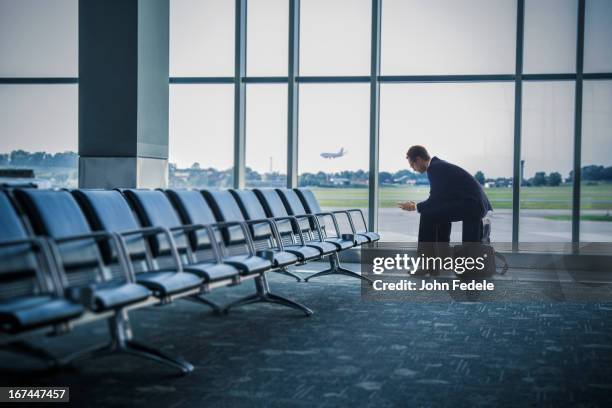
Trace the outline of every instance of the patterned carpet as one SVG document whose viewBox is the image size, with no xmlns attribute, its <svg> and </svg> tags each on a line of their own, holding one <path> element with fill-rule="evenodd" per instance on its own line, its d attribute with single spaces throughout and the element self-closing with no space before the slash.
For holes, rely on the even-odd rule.
<svg viewBox="0 0 612 408">
<path fill-rule="evenodd" d="M 57 372 L 44 371 L 36 362 L 1 353 L 2 385 L 28 385 L 71 386 L 71 402 L 78 406 L 214 407 L 369 406 L 375 407 L 424 406 L 472 407 L 485 406 L 610 406 L 612 402 L 612 305 L 588 303 L 394 302 L 367 301 L 362 299 L 359 281 L 343 277 L 324 277 L 305 284 L 271 273 L 270 281 L 273 291 L 304 303 L 316 312 L 310 319 L 286 308 L 258 304 L 236 309 L 225 317 L 214 316 L 206 307 L 182 300 L 166 307 L 155 307 L 130 313 L 136 338 L 162 349 L 169 354 L 181 355 L 197 367 L 189 376 L 177 376 L 170 368 L 130 357 L 111 357 L 79 363 L 75 368 Z M 79 328 L 67 336 L 36 342 L 60 355 L 105 339 L 106 326 L 99 323 Z M 238 287 L 219 290 L 210 297 L 225 303 L 248 293 L 253 287 L 251 282 Z"/>
</svg>

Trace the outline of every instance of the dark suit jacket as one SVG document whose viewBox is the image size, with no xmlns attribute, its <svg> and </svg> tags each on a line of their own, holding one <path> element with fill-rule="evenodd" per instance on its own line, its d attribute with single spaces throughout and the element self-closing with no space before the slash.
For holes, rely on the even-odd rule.
<svg viewBox="0 0 612 408">
<path fill-rule="evenodd" d="M 452 218 L 463 217 L 484 216 L 492 207 L 482 187 L 474 177 L 460 167 L 433 156 L 428 167 L 427 174 L 430 184 L 430 195 L 428 199 L 417 204 L 418 213 L 439 216 L 445 216 L 447 212 Z"/>
</svg>

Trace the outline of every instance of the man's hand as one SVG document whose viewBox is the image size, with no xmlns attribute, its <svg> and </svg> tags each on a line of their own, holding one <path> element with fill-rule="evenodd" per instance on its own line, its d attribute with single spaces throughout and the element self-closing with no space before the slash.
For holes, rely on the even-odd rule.
<svg viewBox="0 0 612 408">
<path fill-rule="evenodd" d="M 405 202 L 401 202 L 396 205 L 401 209 L 405 211 L 415 211 L 416 209 L 416 203 L 413 201 L 409 201 Z"/>
</svg>

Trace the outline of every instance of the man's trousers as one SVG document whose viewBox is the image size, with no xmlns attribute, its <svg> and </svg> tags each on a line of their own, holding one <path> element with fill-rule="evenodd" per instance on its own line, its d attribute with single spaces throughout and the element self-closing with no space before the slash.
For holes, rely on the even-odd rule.
<svg viewBox="0 0 612 408">
<path fill-rule="evenodd" d="M 476 207 L 471 202 L 459 201 L 454 202 L 447 202 L 437 208 L 435 214 L 421 214 L 420 219 L 418 239 L 418 243 L 430 243 L 441 242 L 446 243 L 450 242 L 450 238 L 452 225 L 451 223 L 461 221 L 463 225 L 462 234 L 462 242 L 481 242 L 483 232 L 482 217 L 480 209 Z"/>
</svg>

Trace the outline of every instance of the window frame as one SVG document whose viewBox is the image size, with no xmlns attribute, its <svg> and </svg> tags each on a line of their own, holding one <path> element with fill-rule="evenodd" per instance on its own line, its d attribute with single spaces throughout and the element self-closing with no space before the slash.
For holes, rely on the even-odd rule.
<svg viewBox="0 0 612 408">
<path fill-rule="evenodd" d="M 593 80 L 612 80 L 612 72 L 598 73 L 584 73 L 585 12 L 586 0 L 578 0 L 576 44 L 576 73 L 523 73 L 524 28 L 525 0 L 517 0 L 516 31 L 516 66 L 514 72 L 490 75 L 380 75 L 381 10 L 382 0 L 372 0 L 370 49 L 371 53 L 370 76 L 299 76 L 300 0 L 289 0 L 288 61 L 288 76 L 269 76 L 265 77 L 247 76 L 246 67 L 246 50 L 247 0 L 235 0 L 235 75 L 231 77 L 169 77 L 169 84 L 235 84 L 234 140 L 234 188 L 244 188 L 245 152 L 245 117 L 244 112 L 246 104 L 245 85 L 249 83 L 279 83 L 288 85 L 287 110 L 287 188 L 297 187 L 298 109 L 299 100 L 298 83 L 370 83 L 369 163 L 368 208 L 368 223 L 370 229 L 377 230 L 378 204 L 379 140 L 378 127 L 380 112 L 380 83 L 433 82 L 513 82 L 515 87 L 513 174 L 513 181 L 520 180 L 522 85 L 527 81 L 571 81 L 575 84 L 573 181 L 572 204 L 572 243 L 578 244 L 580 235 L 580 203 L 583 82 Z M 2 77 L 0 81 L 0 86 L 7 84 L 78 84 L 78 77 Z M 519 235 L 520 183 L 513 182 L 512 245 L 514 251 L 518 251 Z"/>
</svg>

